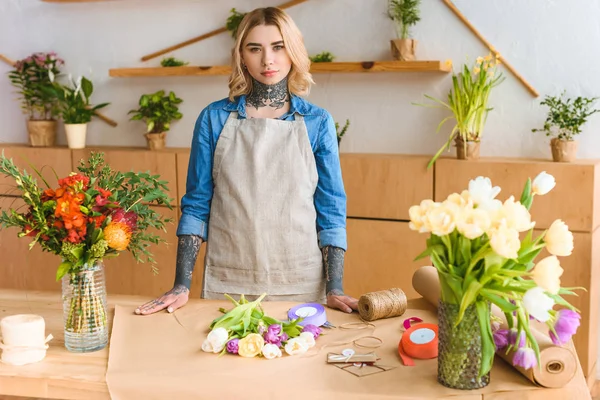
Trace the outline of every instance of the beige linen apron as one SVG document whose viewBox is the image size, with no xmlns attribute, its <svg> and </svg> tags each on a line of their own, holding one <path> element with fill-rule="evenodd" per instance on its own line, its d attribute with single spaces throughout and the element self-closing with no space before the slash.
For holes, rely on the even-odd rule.
<svg viewBox="0 0 600 400">
<path fill-rule="evenodd" d="M 214 187 L 208 229 L 208 238 L 202 297 L 209 299 L 222 299 L 224 293 L 235 295 L 245 294 L 251 300 L 266 292 L 266 300 L 297 301 L 325 301 L 325 281 L 322 258 L 318 243 L 316 227 L 316 212 L 313 198 L 318 180 L 316 166 L 303 117 L 296 112 L 294 121 L 270 119 L 237 119 L 237 112 L 231 112 L 216 145 L 212 172 Z"/>
</svg>

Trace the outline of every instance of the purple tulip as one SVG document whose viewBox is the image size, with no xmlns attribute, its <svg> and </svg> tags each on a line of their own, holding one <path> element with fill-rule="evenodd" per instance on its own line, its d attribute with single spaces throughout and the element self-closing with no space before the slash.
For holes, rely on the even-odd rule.
<svg viewBox="0 0 600 400">
<path fill-rule="evenodd" d="M 280 337 L 281 339 L 281 343 L 282 343 L 286 342 L 289 338 L 289 336 L 284 332 L 283 332 Z"/>
<path fill-rule="evenodd" d="M 281 342 L 281 336 L 280 336 L 269 330 L 264 334 L 264 339 L 266 343 L 274 344 L 278 346 L 280 346 Z"/>
<path fill-rule="evenodd" d="M 513 363 L 515 366 L 519 366 L 525 369 L 533 368 L 537 366 L 537 362 L 536 355 L 533 349 L 526 347 L 520 347 L 516 352 L 513 358 Z"/>
<path fill-rule="evenodd" d="M 554 326 L 554 330 L 556 331 L 556 335 L 551 330 L 550 335 L 552 340 L 555 345 L 562 345 L 568 342 L 571 338 L 571 336 L 575 334 L 580 324 L 580 315 L 577 313 L 568 309 L 561 309 L 558 313 L 558 317 Z"/>
<path fill-rule="evenodd" d="M 508 333 L 508 343 L 513 346 L 516 344 L 517 336 L 517 331 L 514 327 Z M 524 331 L 520 331 L 520 338 L 519 343 L 517 347 L 521 348 L 525 346 L 526 336 Z"/>
<path fill-rule="evenodd" d="M 318 338 L 322 331 L 318 326 L 310 324 L 306 324 L 308 325 L 305 325 L 302 331 L 303 332 L 308 332 L 312 333 L 316 341 L 317 337 Z"/>
<path fill-rule="evenodd" d="M 508 344 L 508 339 L 509 331 L 505 329 L 497 329 L 493 334 L 493 339 L 497 350 L 501 349 L 507 346 Z"/>
<path fill-rule="evenodd" d="M 281 331 L 281 325 L 277 324 L 273 324 L 268 327 L 268 332 L 270 332 L 276 335 L 280 335 Z"/>
<path fill-rule="evenodd" d="M 239 339 L 235 338 L 227 342 L 226 347 L 227 352 L 233 354 L 238 354 L 239 344 Z"/>
</svg>

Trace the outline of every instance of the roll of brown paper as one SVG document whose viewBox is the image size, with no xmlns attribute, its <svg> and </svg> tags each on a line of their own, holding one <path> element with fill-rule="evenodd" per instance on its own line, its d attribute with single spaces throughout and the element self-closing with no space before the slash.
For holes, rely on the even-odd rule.
<svg viewBox="0 0 600 400">
<path fill-rule="evenodd" d="M 577 369 L 577 358 L 571 349 L 553 344 L 549 336 L 531 326 L 531 332 L 539 345 L 540 351 L 541 368 L 534 368 L 526 370 L 518 366 L 514 366 L 512 362 L 515 352 L 507 353 L 501 349 L 495 353 L 502 358 L 523 375 L 532 382 L 547 388 L 559 388 L 564 386 L 573 379 Z M 415 290 L 426 300 L 434 306 L 438 306 L 440 291 L 439 277 L 435 267 L 427 266 L 418 269 L 413 276 L 412 283 Z M 492 304 L 492 313 L 502 320 L 501 325 L 503 329 L 509 329 L 503 312 L 496 306 Z"/>
</svg>

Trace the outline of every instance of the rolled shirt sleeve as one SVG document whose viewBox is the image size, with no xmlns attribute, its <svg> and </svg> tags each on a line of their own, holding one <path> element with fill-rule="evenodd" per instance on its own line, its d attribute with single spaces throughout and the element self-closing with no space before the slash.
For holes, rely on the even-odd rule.
<svg viewBox="0 0 600 400">
<path fill-rule="evenodd" d="M 213 139 L 211 132 L 208 109 L 206 108 L 201 113 L 196 122 L 191 145 L 190 158 L 188 166 L 186 185 L 186 192 L 181 201 L 181 218 L 178 225 L 177 236 L 184 235 L 200 235 L 205 242 L 208 237 L 208 223 L 213 192 L 213 184 L 212 173 L 214 148 L 212 143 Z"/>
<path fill-rule="evenodd" d="M 346 216 L 346 196 L 342 178 L 335 123 L 330 113 L 326 112 L 319 128 L 318 142 L 314 153 L 318 175 L 318 182 L 315 194 L 314 201 L 317 214 L 317 227 L 319 247 L 332 246 L 347 250 Z"/>
</svg>

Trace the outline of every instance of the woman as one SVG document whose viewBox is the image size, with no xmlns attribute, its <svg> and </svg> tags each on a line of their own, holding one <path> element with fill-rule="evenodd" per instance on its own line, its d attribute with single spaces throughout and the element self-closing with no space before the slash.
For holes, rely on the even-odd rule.
<svg viewBox="0 0 600 400">
<path fill-rule="evenodd" d="M 165 309 L 172 312 L 187 303 L 193 270 L 202 241 L 207 241 L 202 298 L 222 300 L 224 292 L 232 295 L 244 294 L 250 299 L 267 292 L 267 300 L 309 302 L 326 300 L 327 306 L 347 312 L 357 309 L 357 300 L 344 294 L 342 286 L 344 254 L 346 247 L 346 200 L 339 161 L 335 124 L 329 113 L 298 96 L 308 94 L 313 81 L 309 72 L 310 64 L 301 33 L 288 15 L 279 9 L 268 7 L 249 12 L 240 24 L 232 57 L 232 73 L 229 83 L 229 98 L 212 103 L 202 111 L 195 126 L 188 169 L 186 193 L 182 199 L 182 216 L 177 229 L 178 243 L 175 284 L 172 290 L 136 309 L 137 314 L 146 315 Z"/>
</svg>

